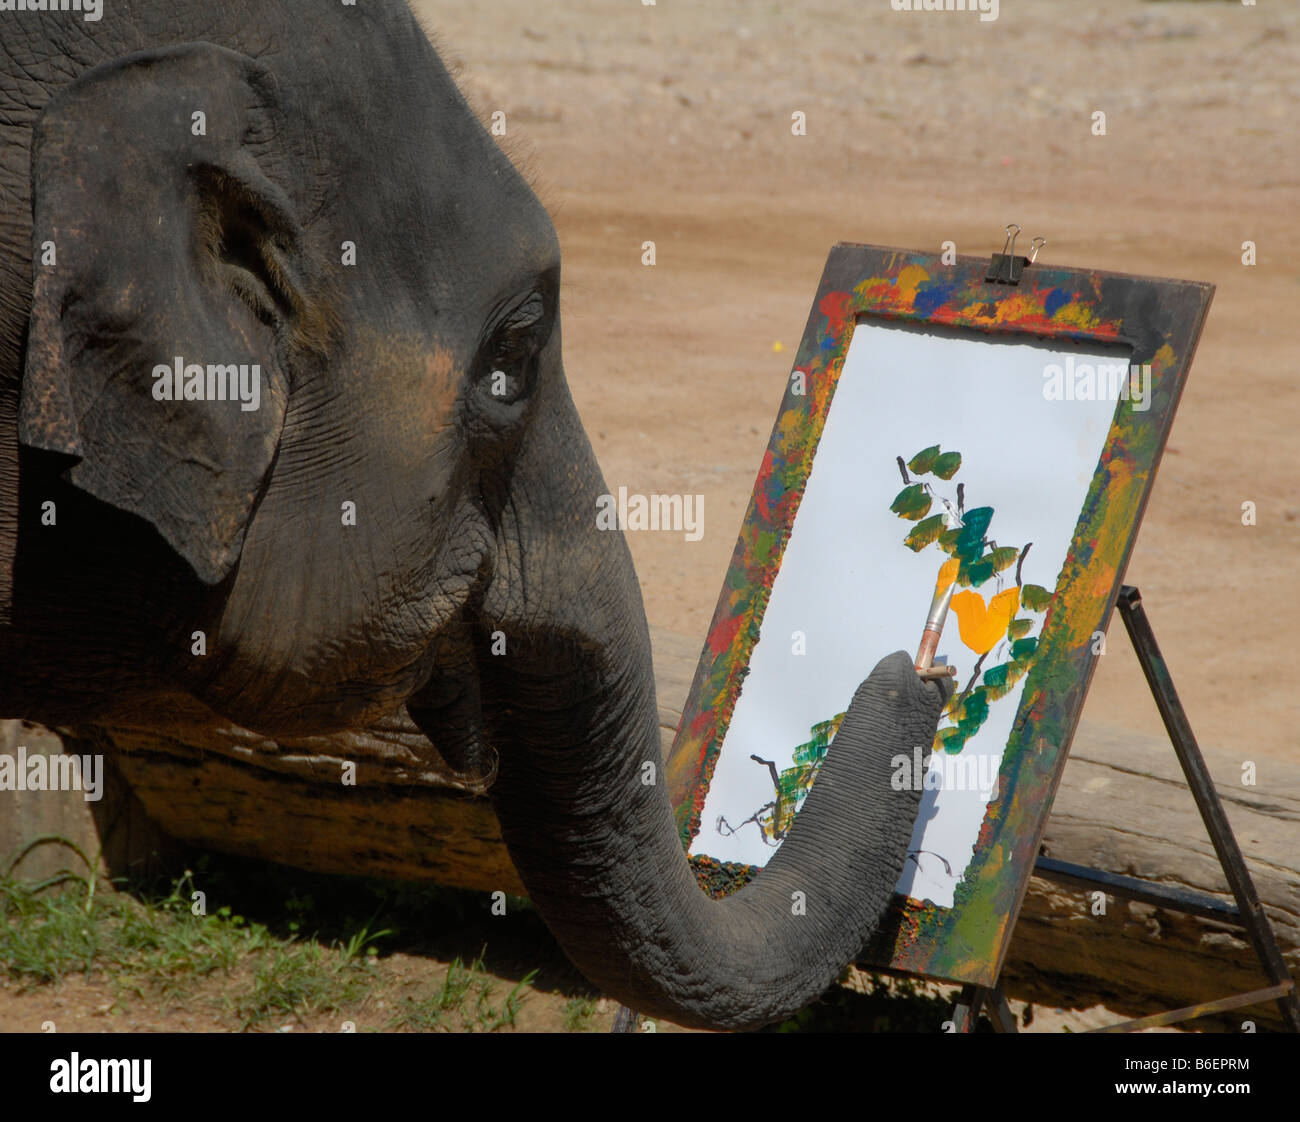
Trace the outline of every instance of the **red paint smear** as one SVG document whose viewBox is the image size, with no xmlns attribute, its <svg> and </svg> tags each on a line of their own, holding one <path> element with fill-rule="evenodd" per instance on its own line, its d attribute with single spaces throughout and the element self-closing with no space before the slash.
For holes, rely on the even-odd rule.
<svg viewBox="0 0 1300 1122">
<path fill-rule="evenodd" d="M 710 650 L 715 658 L 730 648 L 734 641 L 743 617 L 739 615 L 718 621 L 709 634 L 707 642 Z"/>
<path fill-rule="evenodd" d="M 763 520 L 770 523 L 773 517 L 772 506 L 768 494 L 768 489 L 772 479 L 774 468 L 774 459 L 770 447 L 764 454 L 762 462 L 756 478 L 753 494 L 754 501 L 760 516 Z"/>
<path fill-rule="evenodd" d="M 689 725 L 692 736 L 702 736 L 711 729 L 714 723 L 714 711 L 707 709 L 703 709 Z"/>
<path fill-rule="evenodd" d="M 839 335 L 853 309 L 854 302 L 850 293 L 842 291 L 836 291 L 827 294 L 821 301 L 819 305 L 819 311 L 828 319 L 828 334 Z"/>
</svg>

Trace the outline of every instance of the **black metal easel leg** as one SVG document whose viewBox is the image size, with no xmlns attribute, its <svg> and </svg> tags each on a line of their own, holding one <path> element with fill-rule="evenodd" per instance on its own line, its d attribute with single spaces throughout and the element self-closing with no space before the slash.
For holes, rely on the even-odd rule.
<svg viewBox="0 0 1300 1122">
<path fill-rule="evenodd" d="M 980 1013 L 986 1012 L 995 1033 L 1018 1033 L 1018 1027 L 999 986 L 990 988 L 969 984 L 962 988 L 953 1012 L 952 1019 L 955 1033 L 974 1033 Z"/>
<path fill-rule="evenodd" d="M 953 1032 L 959 1034 L 974 1033 L 985 992 L 984 988 L 973 984 L 969 984 L 962 987 L 952 1014 Z"/>
<path fill-rule="evenodd" d="M 1235 899 L 1241 923 L 1247 931 L 1268 977 L 1277 986 L 1291 981 L 1291 977 L 1213 783 L 1146 616 L 1137 587 L 1125 585 L 1121 590 L 1118 602 L 1122 618 L 1198 808 Z M 1300 1001 L 1294 989 L 1276 999 L 1284 1021 L 1293 1032 L 1300 1032 Z"/>
<path fill-rule="evenodd" d="M 620 1004 L 616 1012 L 614 1021 L 610 1033 L 636 1033 L 638 1024 L 638 1014 L 630 1008 Z"/>
</svg>

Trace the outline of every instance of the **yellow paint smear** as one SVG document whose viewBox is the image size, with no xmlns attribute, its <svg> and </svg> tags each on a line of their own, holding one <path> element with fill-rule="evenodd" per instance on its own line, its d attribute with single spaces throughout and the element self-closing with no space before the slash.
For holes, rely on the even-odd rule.
<svg viewBox="0 0 1300 1122">
<path fill-rule="evenodd" d="M 929 274 L 922 266 L 916 264 L 907 266 L 901 270 L 898 276 L 896 286 L 898 293 L 909 305 L 914 303 L 919 285 L 930 279 Z"/>
<path fill-rule="evenodd" d="M 951 608 L 957 613 L 961 638 L 968 648 L 981 655 L 988 653 L 1006 634 L 1010 621 L 1018 609 L 1020 589 L 1017 585 L 997 593 L 987 605 L 981 594 L 973 590 L 964 590 L 953 595 Z"/>
</svg>

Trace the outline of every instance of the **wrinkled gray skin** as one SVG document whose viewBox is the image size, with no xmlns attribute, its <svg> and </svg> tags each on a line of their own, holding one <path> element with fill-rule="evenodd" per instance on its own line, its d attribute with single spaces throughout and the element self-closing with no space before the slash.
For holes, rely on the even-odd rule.
<svg viewBox="0 0 1300 1122">
<path fill-rule="evenodd" d="M 638 587 L 623 536 L 595 529 L 596 497 L 607 491 L 563 379 L 558 311 L 559 255 L 552 223 L 528 187 L 471 113 L 419 26 L 401 3 L 109 1 L 99 24 L 74 14 L 14 13 L 0 18 L 0 713 L 66 726 L 233 721 L 274 738 L 363 728 L 403 705 L 453 768 L 479 774 L 500 760 L 491 795 L 525 887 L 572 960 L 604 991 L 643 1012 L 698 1026 L 751 1027 L 785 1016 L 823 992 L 876 926 L 904 861 L 920 793 L 891 790 L 889 757 L 931 742 L 942 698 L 901 652 L 884 660 L 862 686 L 793 833 L 755 884 L 723 902 L 702 895 L 684 858 L 664 783 L 641 783 L 645 760 L 662 776 L 650 649 Z M 187 362 L 260 363 L 262 405 L 154 401 L 151 370 L 180 354 Z M 57 265 L 31 266 L 46 240 L 56 244 Z M 191 635 L 207 632 L 207 657 L 191 656 Z M 489 655 L 495 630 L 508 636 L 507 656 Z M 357 243 L 355 268 L 339 264 L 344 241 Z M 342 502 L 356 503 L 357 526 L 343 526 Z M 505 395 L 492 394 L 492 370 L 506 371 Z M 191 133 L 194 111 L 206 113 L 207 136 Z M 43 503 L 55 502 L 57 525 L 42 525 Z"/>
</svg>

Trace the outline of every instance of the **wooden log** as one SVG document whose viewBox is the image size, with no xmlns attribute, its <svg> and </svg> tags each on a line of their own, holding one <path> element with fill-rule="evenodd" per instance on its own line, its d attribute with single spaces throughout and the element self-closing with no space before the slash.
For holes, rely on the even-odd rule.
<svg viewBox="0 0 1300 1122">
<path fill-rule="evenodd" d="M 66 741 L 78 751 L 97 751 L 114 757 L 132 793 L 163 834 L 187 844 L 315 872 L 435 882 L 457 887 L 522 894 L 523 886 L 506 852 L 492 806 L 435 757 L 427 755 L 427 742 L 404 714 L 374 733 L 315 740 L 310 747 L 278 745 L 242 730 L 225 729 L 204 739 L 183 742 L 166 734 L 137 731 L 108 739 L 97 732 Z"/>
<path fill-rule="evenodd" d="M 321 872 L 426 880 L 486 891 L 523 892 L 488 802 L 437 759 L 404 716 L 368 733 L 277 744 L 240 729 L 224 729 L 195 744 L 144 730 L 116 737 L 112 745 L 91 731 L 65 750 L 104 752 L 123 780 L 98 804 L 87 804 L 78 793 L 0 793 L 0 853 L 39 833 L 63 833 L 89 848 L 100 844 L 120 868 L 174 838 L 196 845 Z M 1218 923 L 1108 898 L 1103 915 L 1094 915 L 1089 894 L 1033 879 L 1013 940 L 1003 978 L 1006 995 L 1053 1006 L 1108 1005 L 1118 1013 L 1137 1016 L 1259 988 L 1267 983 L 1241 931 Z M 1051 857 L 1229 898 L 1217 861 L 1168 742 L 1128 734 L 1086 719 L 1080 726 L 1045 835 L 1044 850 Z M 1300 957 L 1300 763 L 1260 759 L 1256 786 L 1243 786 L 1240 759 L 1208 749 L 1205 754 L 1254 879 L 1294 973 Z M 655 629 L 654 642 L 662 744 L 667 756 L 699 656 L 699 641 Z M 59 740 L 37 726 L 0 724 L 0 750 L 24 741 L 57 752 Z M 1229 1018 L 1236 1025 L 1247 1015 L 1264 1026 L 1280 1024 L 1273 1006 Z M 343 782 L 344 763 L 355 764 L 354 784 Z M 52 869 L 32 864 L 23 872 L 42 876 Z"/>
<path fill-rule="evenodd" d="M 99 876 L 113 877 L 148 871 L 176 850 L 175 842 L 156 826 L 118 769 L 116 756 L 109 754 L 103 760 L 102 786 L 98 798 L 87 799 L 85 791 L 14 790 L 0 792 L 0 873 L 9 871 L 27 881 L 40 881 L 66 871 L 83 876 L 92 870 Z M 61 754 L 81 751 L 46 728 L 17 720 L 0 720 L 0 752 L 16 760 L 20 746 L 29 758 L 42 755 L 48 761 Z"/>
<path fill-rule="evenodd" d="M 1105 915 L 1093 915 L 1090 895 L 1035 878 L 1031 882 L 1004 969 L 1004 987 L 1009 995 L 1056 1006 L 1098 1003 L 1135 1016 L 1257 989 L 1269 984 L 1242 929 L 1145 904 L 1107 899 Z M 1044 835 L 1045 855 L 1231 900 L 1229 889 L 1169 742 L 1131 735 L 1095 722 L 1081 722 Z M 1202 748 L 1244 858 L 1294 977 L 1300 971 L 1300 764 L 1276 759 L 1257 759 L 1254 786 L 1243 785 L 1243 761 L 1234 755 Z M 1281 1022 L 1274 1004 L 1219 1018 L 1225 1026 L 1239 1027 L 1245 1018 L 1277 1028 Z"/>
</svg>

